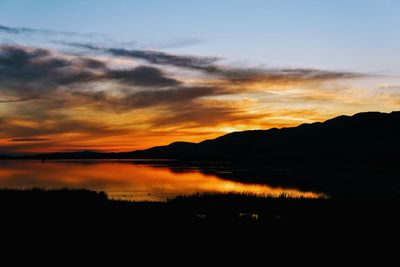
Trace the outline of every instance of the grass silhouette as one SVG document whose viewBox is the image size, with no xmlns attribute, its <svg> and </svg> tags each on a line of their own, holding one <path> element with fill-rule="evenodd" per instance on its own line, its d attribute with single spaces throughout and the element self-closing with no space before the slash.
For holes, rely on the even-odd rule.
<svg viewBox="0 0 400 267">
<path fill-rule="evenodd" d="M 177 197 L 164 202 L 134 202 L 109 199 L 105 193 L 86 190 L 72 190 L 68 189 L 48 190 L 36 188 L 25 190 L 0 189 L 1 230 L 4 242 L 15 242 L 19 245 L 29 243 L 31 248 L 40 250 L 39 244 L 46 242 L 46 247 L 60 246 L 72 248 L 77 246 L 84 250 L 93 247 L 106 249 L 105 254 L 115 248 L 128 250 L 132 247 L 147 249 L 150 253 L 169 252 L 177 253 L 176 246 L 189 250 L 195 255 L 224 250 L 237 251 L 261 249 L 267 246 L 288 252 L 315 249 L 331 244 L 333 253 L 335 248 L 346 246 L 350 248 L 369 245 L 373 239 L 375 244 L 392 244 L 388 241 L 398 236 L 400 221 L 398 212 L 400 201 L 399 197 L 353 198 L 291 198 L 285 195 L 275 197 L 250 194 L 199 194 Z"/>
</svg>

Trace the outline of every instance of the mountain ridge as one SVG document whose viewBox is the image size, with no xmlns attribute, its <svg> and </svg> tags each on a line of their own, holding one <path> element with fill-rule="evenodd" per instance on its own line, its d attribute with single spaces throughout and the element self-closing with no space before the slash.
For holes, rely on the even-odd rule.
<svg viewBox="0 0 400 267">
<path fill-rule="evenodd" d="M 149 157 L 157 156 L 159 157 L 205 159 L 209 158 L 218 159 L 282 159 L 312 157 L 328 154 L 332 157 L 342 156 L 347 157 L 367 157 L 371 156 L 369 152 L 394 152 L 390 149 L 385 149 L 389 143 L 398 149 L 399 145 L 396 135 L 400 135 L 400 111 L 395 111 L 390 113 L 370 112 L 358 113 L 352 116 L 343 115 L 321 122 L 302 124 L 296 127 L 274 128 L 267 130 L 251 130 L 231 133 L 209 140 L 205 140 L 198 143 L 173 143 L 169 145 L 133 152 L 136 156 Z M 345 150 L 347 145 L 350 150 L 340 154 L 340 149 Z M 189 153 L 186 150 L 196 150 Z M 365 148 L 361 141 L 365 142 Z"/>
</svg>

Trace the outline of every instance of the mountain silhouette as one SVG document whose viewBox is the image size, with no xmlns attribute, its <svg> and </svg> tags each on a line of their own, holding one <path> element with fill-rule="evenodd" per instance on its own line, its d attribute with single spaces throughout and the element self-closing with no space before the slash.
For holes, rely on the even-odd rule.
<svg viewBox="0 0 400 267">
<path fill-rule="evenodd" d="M 320 160 L 343 159 L 378 159 L 398 157 L 400 149 L 400 112 L 385 113 L 375 112 L 359 113 L 352 116 L 340 116 L 321 123 L 303 124 L 297 127 L 265 130 L 256 130 L 230 133 L 212 140 L 207 140 L 197 143 L 176 142 L 166 146 L 155 147 L 145 150 L 128 153 L 131 157 L 154 158 L 193 159 L 253 160 L 277 160 L 316 159 Z"/>
<path fill-rule="evenodd" d="M 199 143 L 175 142 L 165 146 L 158 146 L 149 149 L 118 153 L 101 153 L 88 151 L 44 154 L 31 156 L 27 158 L 53 159 L 70 158 L 80 159 L 119 158 L 150 158 L 188 160 L 269 160 L 274 161 L 291 160 L 333 160 L 337 161 L 356 160 L 395 160 L 399 158 L 400 144 L 400 111 L 388 113 L 374 112 L 359 113 L 352 116 L 340 116 L 326 121 L 300 125 L 296 127 L 284 128 L 274 128 L 267 130 L 254 130 L 230 133 L 211 140 L 206 140 Z"/>
</svg>

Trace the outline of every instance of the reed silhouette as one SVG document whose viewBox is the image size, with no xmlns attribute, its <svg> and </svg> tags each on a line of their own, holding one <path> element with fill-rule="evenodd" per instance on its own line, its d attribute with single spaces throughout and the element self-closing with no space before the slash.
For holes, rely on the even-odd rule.
<svg viewBox="0 0 400 267">
<path fill-rule="evenodd" d="M 37 253 L 60 253 L 61 249 L 65 258 L 77 257 L 77 250 L 87 255 L 93 248 L 98 259 L 99 254 L 114 255 L 113 259 L 122 253 L 126 255 L 148 253 L 159 256 L 164 255 L 168 256 L 182 253 L 194 260 L 200 255 L 205 259 L 220 255 L 224 251 L 233 258 L 232 253 L 257 258 L 265 255 L 266 251 L 275 255 L 275 251 L 289 255 L 293 253 L 317 253 L 321 250 L 329 255 L 344 249 L 350 251 L 354 257 L 354 249 L 372 248 L 375 254 L 378 248 L 388 247 L 389 241 L 398 237 L 400 219 L 398 213 L 400 201 L 399 197 L 308 199 L 302 198 L 294 199 L 287 196 L 275 197 L 266 196 L 262 197 L 249 194 L 214 194 L 183 196 L 177 197 L 166 202 L 134 202 L 110 200 L 105 194 L 86 190 L 50 190 L 34 189 L 30 190 L 0 190 L 0 198 L 2 241 L 9 249 L 15 247 L 15 251 L 29 251 Z"/>
<path fill-rule="evenodd" d="M 7 223 L 11 226 L 19 222 L 35 221 L 40 225 L 55 221 L 60 225 L 76 226 L 90 222 L 100 225 L 117 225 L 121 227 L 139 227 L 150 230 L 154 227 L 182 227 L 195 226 L 201 228 L 216 225 L 250 225 L 257 230 L 266 229 L 274 230 L 285 228 L 289 229 L 300 227 L 328 226 L 339 225 L 348 227 L 360 224 L 367 225 L 386 225 L 385 227 L 395 226 L 399 222 L 398 209 L 400 202 L 400 196 L 372 198 L 355 197 L 351 198 L 294 198 L 284 195 L 279 197 L 267 196 L 260 196 L 252 194 L 198 194 L 187 196 L 179 196 L 164 202 L 134 202 L 109 199 L 104 192 L 96 192 L 88 190 L 71 190 L 67 189 L 53 190 L 34 189 L 26 190 L 18 190 L 2 189 L 0 193 L 0 201 L 3 218 L 2 224 Z"/>
</svg>

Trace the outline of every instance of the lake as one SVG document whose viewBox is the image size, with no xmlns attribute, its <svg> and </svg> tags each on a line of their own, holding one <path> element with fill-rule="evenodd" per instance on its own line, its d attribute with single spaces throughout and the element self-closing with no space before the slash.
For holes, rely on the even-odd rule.
<svg viewBox="0 0 400 267">
<path fill-rule="evenodd" d="M 285 194 L 295 197 L 319 197 L 319 193 L 301 191 L 296 189 L 276 187 L 263 184 L 254 184 L 242 183 L 231 180 L 221 179 L 214 174 L 201 171 L 196 168 L 184 166 L 171 168 L 169 161 L 154 161 L 150 164 L 137 160 L 60 160 L 43 161 L 37 160 L 5 160 L 0 162 L 0 188 L 23 189 L 37 187 L 49 189 L 62 188 L 84 188 L 97 191 L 106 191 L 110 198 L 138 201 L 163 201 L 178 195 L 186 195 L 200 193 L 224 193 L 228 192 L 239 193 L 251 193 L 261 195 L 270 195 L 277 196 Z"/>
</svg>

